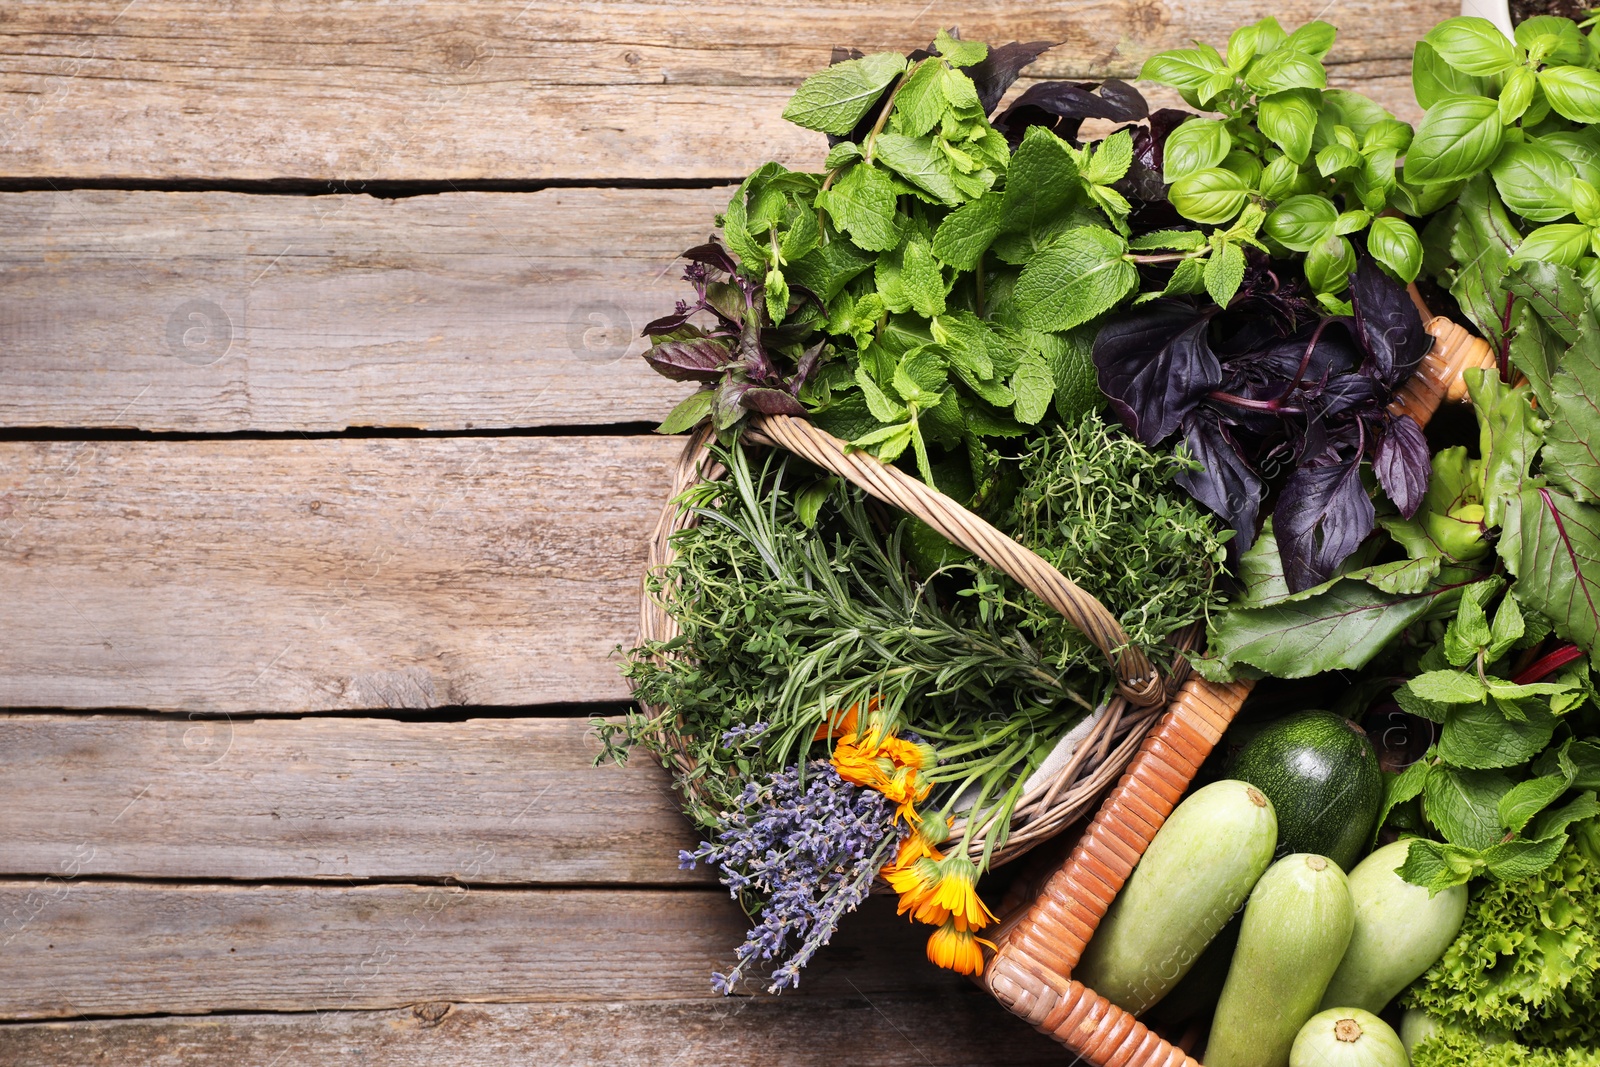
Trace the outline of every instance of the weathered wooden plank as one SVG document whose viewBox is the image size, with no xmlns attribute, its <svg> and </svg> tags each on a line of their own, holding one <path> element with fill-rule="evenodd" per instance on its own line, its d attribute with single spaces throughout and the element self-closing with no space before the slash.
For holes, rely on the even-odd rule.
<svg viewBox="0 0 1600 1067">
<path fill-rule="evenodd" d="M 64 6 L 52 0 L 8 3 L 0 49 L 0 174 L 57 178 L 549 179 L 731 177 L 770 157 L 792 164 L 813 161 L 820 138 L 784 124 L 779 113 L 795 83 L 826 62 L 833 45 L 902 49 L 924 44 L 940 25 L 959 25 L 968 38 L 1062 41 L 1032 73 L 1047 77 L 1132 76 L 1148 53 L 1200 38 L 1221 44 L 1233 26 L 1264 14 L 1257 0 L 1170 4 L 1149 0 L 1067 0 L 1022 4 L 890 2 L 875 4 L 779 0 L 757 7 L 729 1 L 569 5 L 540 0 L 525 5 L 486 0 L 387 3 L 378 19 L 369 8 L 301 0 L 236 4 L 224 20 L 200 0 L 101 0 Z M 1375 73 L 1373 65 L 1409 58 L 1411 42 L 1457 8 L 1448 0 L 1396 5 L 1377 0 L 1350 0 L 1333 12 L 1345 34 L 1333 56 L 1346 80 Z M 1288 26 L 1329 13 L 1323 0 L 1286 0 L 1272 10 Z M 1384 103 L 1405 107 L 1410 94 Z"/>
<path fill-rule="evenodd" d="M 679 871 L 677 852 L 697 841 L 662 768 L 642 752 L 625 767 L 592 766 L 599 747 L 591 728 L 581 719 L 477 719 L 459 723 L 405 723 L 379 719 L 246 720 L 24 714 L 0 716 L 0 752 L 5 753 L 5 801 L 0 807 L 0 876 L 79 876 L 215 880 L 325 879 L 452 880 L 469 884 L 708 884 L 708 873 Z"/>
<path fill-rule="evenodd" d="M 871 1063 L 878 1067 L 963 1067 L 1062 1064 L 1062 1048 L 1014 1018 L 980 990 L 970 987 L 914 996 L 893 993 L 842 997 L 809 996 L 807 988 L 772 999 L 552 1005 L 492 1005 L 431 1002 L 391 1011 L 21 1024 L 0 1027 L 0 1060 L 22 1067 L 65 1067 L 91 1063 L 138 1064 L 142 1067 L 305 1067 L 357 1063 L 365 1067 L 514 1067 L 591 1064 L 648 1067 L 691 1063 L 699 1067 L 781 1064 L 787 1067 L 836 1067 L 840 1062 Z"/>
<path fill-rule="evenodd" d="M 70 190 L 0 195 L 0 426 L 127 427 L 158 431 L 331 431 L 359 425 L 452 429 L 657 421 L 689 388 L 662 379 L 635 357 L 646 348 L 639 329 L 690 292 L 674 259 L 684 249 L 705 239 L 728 190 L 554 189 L 532 194 L 456 193 L 388 201 L 360 195 L 314 197 Z"/>
<path fill-rule="evenodd" d="M 709 973 L 728 969 L 748 922 L 741 909 L 720 890 L 525 890 L 387 885 L 352 887 L 177 885 L 63 879 L 0 883 L 0 946 L 7 980 L 0 984 L 0 1018 L 65 1018 L 85 1015 L 184 1014 L 213 1011 L 287 1011 L 395 1008 L 422 1001 L 555 1003 L 710 998 Z M 893 899 L 876 898 L 842 925 L 839 942 L 813 961 L 803 979 L 808 992 L 838 995 L 949 990 L 963 980 L 924 961 L 925 931 L 893 916 Z"/>
<path fill-rule="evenodd" d="M 636 634 L 638 584 L 647 536 L 665 499 L 667 470 L 681 442 L 649 437 L 20 442 L 0 444 L 0 582 L 6 590 L 6 640 L 0 643 L 0 706 L 246 712 L 614 700 L 627 698 L 612 652 Z"/>
</svg>

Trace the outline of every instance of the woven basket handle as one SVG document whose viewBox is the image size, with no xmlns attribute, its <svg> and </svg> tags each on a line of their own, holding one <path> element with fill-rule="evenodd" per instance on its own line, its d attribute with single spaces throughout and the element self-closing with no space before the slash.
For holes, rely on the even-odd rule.
<svg viewBox="0 0 1600 1067">
<path fill-rule="evenodd" d="M 1142 651 L 1129 645 L 1124 630 L 1104 606 L 1035 553 L 1021 545 L 938 490 L 868 454 L 847 449 L 846 444 L 805 420 L 783 415 L 757 415 L 744 436 L 755 443 L 776 444 L 927 523 L 947 539 L 1010 575 L 1066 618 L 1107 656 L 1118 678 L 1118 691 L 1136 706 L 1150 706 L 1166 700 L 1164 683 Z"/>
<path fill-rule="evenodd" d="M 980 979 L 1003 1005 L 1092 1062 L 1107 1067 L 1200 1067 L 1193 1059 L 1152 1032 L 1129 1013 L 1069 977 L 1101 920 L 1144 852 L 1242 706 L 1254 683 L 1246 681 L 1221 686 L 1196 677 L 1186 682 L 1155 730 L 1149 735 L 1064 864 L 1052 875 L 1032 905 L 1003 924 L 995 939 L 1000 948 Z M 1390 405 L 1391 414 L 1406 414 L 1425 426 L 1444 399 L 1458 400 L 1466 394 L 1461 372 L 1469 368 L 1493 368 L 1496 359 L 1489 345 L 1442 316 L 1425 322 L 1436 343 Z"/>
</svg>

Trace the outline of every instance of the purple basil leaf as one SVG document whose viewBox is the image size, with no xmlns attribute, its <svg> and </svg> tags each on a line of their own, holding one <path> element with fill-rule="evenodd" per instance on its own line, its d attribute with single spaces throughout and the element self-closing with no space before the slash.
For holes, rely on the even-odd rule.
<svg viewBox="0 0 1600 1067">
<path fill-rule="evenodd" d="M 1216 514 L 1237 533 L 1232 548 L 1241 552 L 1254 542 L 1260 505 L 1265 492 L 1265 485 L 1243 453 L 1238 443 L 1215 412 L 1202 408 L 1189 413 L 1183 420 L 1184 438 L 1191 456 L 1202 465 L 1199 470 L 1182 472 L 1176 480 L 1189 494 Z"/>
<path fill-rule="evenodd" d="M 798 396 L 800 390 L 803 386 L 812 376 L 820 362 L 826 339 L 818 341 L 811 347 L 803 351 L 801 357 L 797 363 L 796 371 L 791 377 L 787 386 L 791 395 Z"/>
<path fill-rule="evenodd" d="M 782 414 L 804 416 L 807 410 L 788 392 L 780 389 L 764 387 L 750 387 L 742 393 L 741 402 L 745 407 L 765 414 Z"/>
<path fill-rule="evenodd" d="M 711 382 L 720 379 L 731 361 L 731 354 L 724 344 L 708 338 L 656 343 L 643 357 L 657 372 L 672 380 Z"/>
<path fill-rule="evenodd" d="M 1151 158 L 1143 161 L 1160 173 L 1164 163 L 1163 155 L 1165 142 L 1171 132 L 1188 119 L 1196 117 L 1193 113 L 1179 109 L 1161 108 L 1151 113 L 1149 117 L 1149 127 L 1151 138 Z"/>
<path fill-rule="evenodd" d="M 752 316 L 744 325 L 735 349 L 736 358 L 743 364 L 746 376 L 752 383 L 779 384 L 782 380 L 762 345 L 760 328 Z"/>
<path fill-rule="evenodd" d="M 1385 492 L 1406 519 L 1411 518 L 1419 507 L 1427 489 L 1431 471 L 1428 447 L 1420 428 L 1408 414 L 1390 421 L 1378 444 L 1373 462 L 1374 471 Z"/>
<path fill-rule="evenodd" d="M 1316 390 L 1308 407 L 1313 417 L 1332 423 L 1343 423 L 1363 414 L 1376 416 L 1381 412 L 1389 394 L 1374 378 L 1359 374 L 1342 374 L 1328 380 L 1324 386 Z"/>
<path fill-rule="evenodd" d="M 990 49 L 984 61 L 965 70 L 975 85 L 983 111 L 988 114 L 993 111 L 1006 91 L 1015 81 L 1023 68 L 1031 64 L 1044 51 L 1053 46 L 1054 42 L 1036 41 L 1032 42 L 1013 42 Z"/>
<path fill-rule="evenodd" d="M 1137 114 L 1132 113 L 1130 100 L 1122 90 L 1114 90 L 1110 100 L 1094 93 L 1098 83 L 1043 82 L 1031 86 L 993 120 L 992 124 L 1014 145 L 1019 144 L 1028 126 L 1042 125 L 1066 140 L 1074 141 L 1083 119 L 1103 118 L 1115 121 L 1129 121 L 1143 117 L 1145 108 L 1140 107 Z M 1138 95 L 1130 86 L 1117 82 L 1123 89 Z M 1144 105 L 1140 95 L 1139 104 Z"/>
<path fill-rule="evenodd" d="M 1099 95 L 1108 107 L 1114 109 L 1115 113 L 1102 116 L 1118 122 L 1134 122 L 1148 118 L 1150 113 L 1145 97 L 1133 86 L 1114 77 L 1101 83 Z"/>
<path fill-rule="evenodd" d="M 850 60 L 864 58 L 865 53 L 858 49 L 845 47 L 836 45 L 831 50 L 830 65 L 835 65 Z"/>
<path fill-rule="evenodd" d="M 684 326 L 692 315 L 702 309 L 698 307 L 693 307 L 653 320 L 645 325 L 640 335 L 653 337 L 672 332 Z"/>
<path fill-rule="evenodd" d="M 700 263 L 731 275 L 737 272 L 737 263 L 731 254 L 714 240 L 693 247 L 683 252 L 680 257 L 695 263 Z"/>
<path fill-rule="evenodd" d="M 1142 443 L 1153 447 L 1171 435 L 1207 393 L 1221 384 L 1223 371 L 1206 337 L 1211 315 L 1179 300 L 1158 300 L 1108 322 L 1097 335 L 1093 350 L 1099 385 L 1124 423 Z"/>
<path fill-rule="evenodd" d="M 1422 318 L 1406 287 L 1389 277 L 1370 257 L 1362 255 L 1351 278 L 1351 298 L 1361 341 L 1371 361 L 1373 373 L 1392 391 L 1407 379 L 1431 346 L 1433 338 L 1424 330 Z"/>
<path fill-rule="evenodd" d="M 1303 466 L 1297 469 L 1283 488 L 1274 510 L 1274 524 L 1287 586 L 1296 593 L 1328 580 L 1342 563 L 1374 529 L 1375 510 L 1360 477 L 1361 454 L 1357 451 L 1339 462 L 1321 466 Z"/>
</svg>

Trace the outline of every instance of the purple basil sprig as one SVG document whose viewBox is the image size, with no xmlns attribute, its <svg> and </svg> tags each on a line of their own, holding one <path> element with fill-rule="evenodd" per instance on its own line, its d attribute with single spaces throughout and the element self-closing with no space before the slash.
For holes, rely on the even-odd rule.
<svg viewBox="0 0 1600 1067">
<path fill-rule="evenodd" d="M 721 880 L 735 897 L 745 894 L 760 904 L 758 921 L 736 953 L 736 965 L 726 974 L 712 974 L 713 990 L 726 995 L 733 992 L 748 968 L 762 962 L 781 961 L 771 975 L 771 993 L 798 984 L 799 972 L 820 947 L 827 944 L 843 916 L 863 902 L 879 869 L 893 856 L 900 834 L 893 820 L 895 805 L 882 794 L 844 781 L 828 761 L 809 762 L 803 780 L 798 766 L 789 768 L 765 780 L 748 782 L 736 810 L 721 814 L 715 843 L 703 842 L 694 852 L 680 851 L 680 865 L 687 869 L 706 861 L 719 869 Z"/>
<path fill-rule="evenodd" d="M 1266 264 L 1253 263 L 1238 296 L 1227 309 L 1175 299 L 1156 300 L 1111 320 L 1099 333 L 1093 352 L 1100 384 L 1122 421 L 1145 445 L 1156 446 L 1179 434 L 1202 467 L 1179 477 L 1186 490 L 1232 526 L 1240 551 L 1252 544 L 1267 495 L 1277 486 L 1274 527 L 1288 587 L 1297 592 L 1327 580 L 1373 530 L 1376 511 L 1359 472 L 1368 459 L 1378 482 L 1403 515 L 1410 517 L 1421 504 L 1429 473 L 1429 450 L 1414 420 L 1387 411 L 1395 391 L 1415 369 L 1432 342 L 1406 289 L 1364 256 L 1351 280 L 1352 317 L 1315 315 L 1298 284 L 1284 284 Z"/>
<path fill-rule="evenodd" d="M 814 372 L 822 354 L 823 341 L 803 351 L 792 373 L 785 375 L 772 360 L 766 336 L 763 286 L 740 275 L 734 256 L 714 240 L 683 252 L 688 262 L 683 277 L 695 287 L 696 302 L 678 301 L 674 313 L 648 323 L 642 333 L 653 340 L 645 359 L 658 373 L 673 380 L 715 383 L 712 416 L 719 429 L 732 424 L 745 409 L 770 414 L 804 415 L 806 411 L 798 399 L 801 388 Z M 689 320 L 701 313 L 709 313 L 710 327 L 696 325 Z"/>
</svg>

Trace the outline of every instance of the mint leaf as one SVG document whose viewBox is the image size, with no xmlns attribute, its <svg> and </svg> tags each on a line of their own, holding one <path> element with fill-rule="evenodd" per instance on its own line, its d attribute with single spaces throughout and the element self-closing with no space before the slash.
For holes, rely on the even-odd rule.
<svg viewBox="0 0 1600 1067">
<path fill-rule="evenodd" d="M 876 157 L 910 183 L 924 190 L 938 201 L 950 206 L 960 205 L 968 199 L 956 184 L 953 167 L 949 160 L 928 137 L 915 138 L 902 134 L 885 132 L 878 136 L 875 143 Z"/>
<path fill-rule="evenodd" d="M 1411 679 L 1407 686 L 1416 695 L 1426 700 L 1444 704 L 1472 704 L 1482 701 L 1487 695 L 1486 687 L 1477 677 L 1458 671 L 1439 670 L 1427 672 Z"/>
<path fill-rule="evenodd" d="M 928 246 L 916 240 L 907 243 L 903 251 L 901 282 L 912 308 L 920 314 L 930 318 L 943 313 L 945 306 L 945 283 L 941 269 Z"/>
<path fill-rule="evenodd" d="M 1405 881 L 1428 889 L 1431 894 L 1465 883 L 1484 865 L 1478 851 L 1419 838 L 1412 840 L 1406 859 L 1397 872 Z"/>
<path fill-rule="evenodd" d="M 1463 770 L 1435 764 L 1429 771 L 1424 786 L 1424 802 L 1427 816 L 1451 844 L 1477 850 L 1487 849 L 1499 841 L 1504 833 L 1499 824 L 1498 802 L 1511 788 L 1511 780 L 1497 770 Z"/>
<path fill-rule="evenodd" d="M 1115 307 L 1138 286 L 1138 269 L 1125 258 L 1126 244 L 1120 237 L 1108 231 L 1092 227 L 1081 227 L 1068 231 L 1061 239 L 1029 260 L 1020 276 L 1013 294 L 1022 324 L 1040 330 L 1063 331 L 1087 322 Z"/>
<path fill-rule="evenodd" d="M 1203 275 L 1206 288 L 1213 301 L 1221 307 L 1226 307 L 1242 283 L 1246 267 L 1246 258 L 1242 248 L 1230 242 L 1215 250 L 1206 262 Z"/>
<path fill-rule="evenodd" d="M 774 325 L 780 325 L 786 316 L 790 300 L 789 288 L 784 274 L 776 267 L 772 267 L 766 274 L 764 284 L 764 294 L 768 313 Z"/>
<path fill-rule="evenodd" d="M 882 252 L 895 247 L 900 240 L 895 218 L 896 199 L 891 181 L 887 174 L 872 165 L 856 164 L 845 172 L 830 189 L 817 195 L 818 204 L 858 247 L 868 251 Z"/>
<path fill-rule="evenodd" d="M 1195 251 L 1205 247 L 1207 242 L 1206 235 L 1198 230 L 1160 230 L 1134 237 L 1129 243 L 1129 248 L 1135 251 L 1165 250 Z"/>
<path fill-rule="evenodd" d="M 1000 232 L 1004 197 L 1002 192 L 991 190 L 978 199 L 969 202 L 946 216 L 935 233 L 932 247 L 934 253 L 942 262 L 962 270 L 974 270 L 982 255 Z"/>
<path fill-rule="evenodd" d="M 942 332 L 944 347 L 952 363 L 978 378 L 991 380 L 995 375 L 994 357 L 996 345 L 989 326 L 970 312 L 957 310 L 940 316 L 936 324 L 936 335 Z"/>
<path fill-rule="evenodd" d="M 1131 166 L 1133 155 L 1131 134 L 1124 130 L 1113 134 L 1087 150 L 1091 153 L 1083 172 L 1084 177 L 1089 183 L 1108 186 L 1124 177 Z"/>
<path fill-rule="evenodd" d="M 906 418 L 907 412 L 903 405 L 891 399 L 883 391 L 864 366 L 858 366 L 855 371 L 855 378 L 866 401 L 869 410 L 874 419 L 883 424 L 896 423 Z"/>
<path fill-rule="evenodd" d="M 1012 413 L 1018 422 L 1028 425 L 1037 424 L 1048 411 L 1054 390 L 1054 380 L 1051 369 L 1041 355 L 1029 350 L 1023 356 L 1011 378 L 1010 386 L 1015 397 Z"/>
<path fill-rule="evenodd" d="M 1425 758 L 1413 763 L 1398 774 L 1385 774 L 1385 794 L 1383 806 L 1374 828 L 1374 838 L 1387 820 L 1390 813 L 1396 806 L 1407 802 L 1422 794 L 1430 764 Z"/>
<path fill-rule="evenodd" d="M 1002 229 L 1012 231 L 1029 231 L 1044 223 L 1072 200 L 1080 186 L 1080 176 L 1075 155 L 1065 142 L 1043 126 L 1030 126 L 1011 158 L 1006 175 L 1006 186 L 1000 223 Z"/>
<path fill-rule="evenodd" d="M 1585 318 L 1579 335 L 1560 362 L 1560 368 L 1551 381 L 1554 409 L 1546 414 L 1549 420 L 1542 454 L 1543 470 L 1552 485 L 1567 490 L 1579 501 L 1593 503 L 1600 499 L 1600 322 L 1591 311 Z"/>
<path fill-rule="evenodd" d="M 1533 876 L 1549 868 L 1569 840 L 1564 832 L 1548 838 L 1534 840 L 1522 839 L 1499 843 L 1484 851 L 1483 858 L 1489 872 L 1502 881 L 1519 881 Z"/>
<path fill-rule="evenodd" d="M 947 373 L 937 345 L 924 345 L 907 352 L 897 365 L 893 377 L 893 385 L 903 399 L 923 409 L 936 407 L 942 400 L 941 391 L 947 383 Z"/>
<path fill-rule="evenodd" d="M 901 85 L 894 98 L 895 129 L 909 137 L 922 137 L 938 125 L 948 109 L 943 90 L 944 67 L 935 59 L 918 64 Z"/>
<path fill-rule="evenodd" d="M 1514 596 L 1507 596 L 1502 601 L 1497 611 L 1492 625 L 1489 646 L 1485 654 L 1486 660 L 1491 663 L 1497 660 L 1516 645 L 1526 633 L 1525 620 Z"/>
<path fill-rule="evenodd" d="M 871 108 L 885 88 L 905 69 L 906 59 L 899 53 L 878 53 L 861 58 L 835 64 L 805 79 L 784 110 L 783 117 L 801 127 L 839 136 L 848 135 Z"/>
<path fill-rule="evenodd" d="M 1541 812 L 1562 795 L 1569 787 L 1565 776 L 1544 776 L 1527 780 L 1517 784 L 1500 799 L 1498 806 L 1498 813 L 1502 826 L 1507 830 L 1520 832 L 1534 816 Z"/>
<path fill-rule="evenodd" d="M 1473 770 L 1491 770 L 1521 765 L 1529 761 L 1548 745 L 1554 733 L 1556 720 L 1548 711 L 1534 705 L 1524 709 L 1525 721 L 1507 719 L 1502 713 L 1486 703 L 1453 707 L 1441 728 L 1437 749 L 1438 755 L 1452 765 Z"/>
<path fill-rule="evenodd" d="M 1541 839 L 1550 837 L 1565 831 L 1574 823 L 1590 819 L 1600 814 L 1600 805 L 1594 792 L 1586 791 L 1559 809 L 1548 811 L 1538 817 L 1534 823 L 1532 837 Z"/>
<path fill-rule="evenodd" d="M 969 67 L 984 61 L 988 55 L 988 47 L 980 42 L 966 42 L 953 37 L 942 28 L 938 33 L 934 45 L 934 50 L 954 67 Z"/>
</svg>

